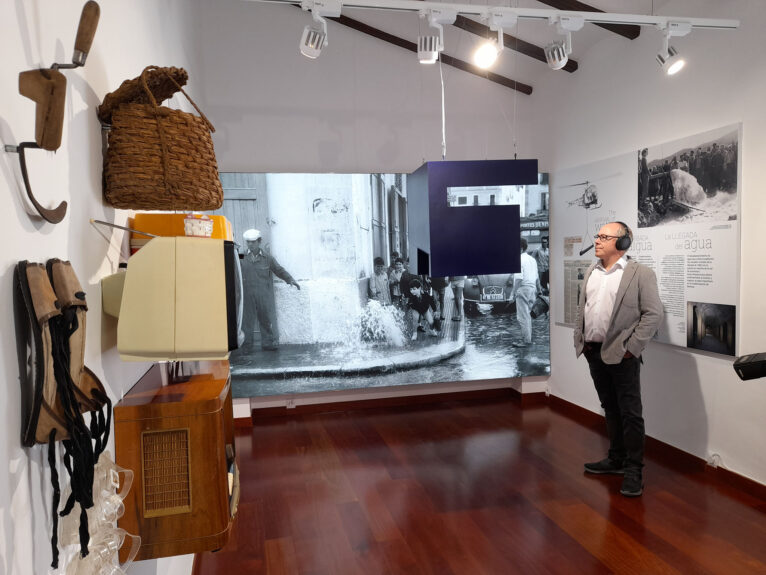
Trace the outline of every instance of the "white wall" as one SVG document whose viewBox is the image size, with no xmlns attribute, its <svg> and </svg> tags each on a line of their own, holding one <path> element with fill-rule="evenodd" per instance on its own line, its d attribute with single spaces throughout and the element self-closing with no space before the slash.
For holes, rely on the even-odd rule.
<svg viewBox="0 0 766 575">
<path fill-rule="evenodd" d="M 662 76 L 653 58 L 662 43 L 660 33 L 646 28 L 633 43 L 615 36 L 602 40 L 586 53 L 577 55 L 581 67 L 574 76 L 550 75 L 539 88 L 540 100 L 534 99 L 543 109 L 560 111 L 551 115 L 536 114 L 540 128 L 551 137 L 541 155 L 541 169 L 554 171 L 583 164 L 734 123 L 742 122 L 741 238 L 742 268 L 740 278 L 739 338 L 741 354 L 766 351 L 766 334 L 763 329 L 766 305 L 762 292 L 766 279 L 762 262 L 762 227 L 766 210 L 763 188 L 766 177 L 766 115 L 762 106 L 766 87 L 766 66 L 761 58 L 747 56 L 762 51 L 762 31 L 766 23 L 766 4 L 757 0 L 708 1 L 676 0 L 663 6 L 662 14 L 741 19 L 742 25 L 738 32 L 698 31 L 672 42 L 688 59 L 688 67 L 674 79 Z M 766 484 L 766 459 L 760 455 L 766 435 L 763 412 L 766 396 L 764 380 L 741 382 L 733 371 L 731 358 L 654 343 L 646 350 L 642 381 L 647 434 L 703 458 L 718 453 L 725 468 Z M 571 328 L 551 327 L 552 371 L 549 383 L 553 394 L 594 411 L 600 410 L 584 359 L 574 359 Z M 552 230 L 566 213 L 552 212 Z M 562 273 L 554 262 L 551 273 Z"/>
<path fill-rule="evenodd" d="M 124 224 L 127 214 L 104 205 L 101 193 L 101 139 L 95 109 L 106 93 L 117 88 L 123 80 L 136 76 L 148 64 L 183 66 L 189 70 L 191 95 L 202 94 L 197 43 L 198 24 L 193 7 L 181 0 L 115 2 L 104 0 L 98 31 L 85 68 L 64 72 L 68 84 L 63 142 L 56 154 L 34 150 L 28 152 L 30 178 L 36 197 L 44 206 L 53 206 L 63 199 L 70 203 L 65 220 L 56 226 L 31 217 L 25 212 L 26 200 L 16 155 L 0 152 L 0 331 L 2 338 L 0 351 L 0 447 L 0 573 L 14 575 L 47 573 L 50 564 L 51 492 L 46 447 L 20 448 L 20 393 L 12 308 L 12 277 L 15 264 L 24 258 L 39 263 L 54 257 L 71 260 L 89 300 L 86 364 L 100 376 L 113 399 L 118 399 L 149 365 L 121 363 L 114 347 L 116 323 L 102 319 L 99 279 L 117 268 L 122 234 L 89 226 L 90 217 Z M 21 0 L 0 2 L 0 146 L 34 139 L 34 103 L 18 94 L 17 77 L 20 71 L 70 61 L 79 15 L 85 0 Z M 191 572 L 192 555 L 179 558 L 136 563 L 131 573 L 173 575 Z M 65 475 L 61 462 L 58 473 Z"/>
</svg>

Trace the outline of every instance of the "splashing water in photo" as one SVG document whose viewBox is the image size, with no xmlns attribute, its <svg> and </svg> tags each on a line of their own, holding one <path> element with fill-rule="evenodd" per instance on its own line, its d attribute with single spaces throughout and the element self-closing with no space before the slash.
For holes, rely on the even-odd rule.
<svg viewBox="0 0 766 575">
<path fill-rule="evenodd" d="M 370 300 L 365 307 L 361 308 L 357 317 L 350 319 L 348 323 L 348 337 L 342 344 L 344 352 L 354 352 L 364 349 L 394 347 L 399 348 L 404 347 L 406 340 L 404 331 L 405 319 L 404 312 L 394 306 L 384 305 L 375 300 Z"/>
<path fill-rule="evenodd" d="M 687 205 L 698 208 L 689 214 L 680 214 L 668 221 L 681 222 L 689 220 L 699 221 L 703 220 L 724 221 L 736 218 L 737 210 L 737 193 L 720 190 L 716 190 L 709 194 L 704 191 L 694 176 L 678 169 L 673 169 L 670 174 L 675 197 L 679 201 Z"/>
</svg>

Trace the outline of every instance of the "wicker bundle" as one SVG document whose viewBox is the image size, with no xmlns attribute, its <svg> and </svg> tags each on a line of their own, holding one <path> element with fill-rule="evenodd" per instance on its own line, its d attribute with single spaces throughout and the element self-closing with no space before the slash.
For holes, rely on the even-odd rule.
<svg viewBox="0 0 766 575">
<path fill-rule="evenodd" d="M 223 196 L 211 134 L 215 129 L 180 85 L 186 81 L 187 74 L 183 69 L 150 67 L 143 70 L 140 77 L 126 82 L 115 92 L 106 96 L 97 113 L 104 124 L 111 124 L 104 161 L 104 192 L 107 203 L 122 209 L 200 211 L 215 210 L 222 206 Z M 177 91 L 181 91 L 198 112 L 199 116 L 161 106 L 157 104 Z"/>
</svg>

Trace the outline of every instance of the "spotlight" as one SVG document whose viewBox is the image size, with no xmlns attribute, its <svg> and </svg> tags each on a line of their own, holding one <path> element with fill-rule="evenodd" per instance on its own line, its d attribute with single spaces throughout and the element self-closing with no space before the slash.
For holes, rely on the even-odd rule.
<svg viewBox="0 0 766 575">
<path fill-rule="evenodd" d="M 564 67 L 568 61 L 568 54 L 565 42 L 563 41 L 554 41 L 544 47 L 544 53 L 549 67 L 553 70 L 558 70 Z"/>
<path fill-rule="evenodd" d="M 584 26 L 584 17 L 580 16 L 559 16 L 551 19 L 550 24 L 557 24 L 557 32 L 565 36 L 565 40 L 560 40 L 554 41 L 545 46 L 544 51 L 547 63 L 552 70 L 558 70 L 563 68 L 568 62 L 568 57 L 572 51 L 572 31 L 578 31 Z"/>
<path fill-rule="evenodd" d="M 306 0 L 301 4 L 301 8 L 306 11 L 311 11 L 314 22 L 305 26 L 299 44 L 299 51 L 305 56 L 312 59 L 316 59 L 320 55 L 323 48 L 328 45 L 327 34 L 327 23 L 323 16 L 332 17 L 339 17 L 341 13 L 341 0 Z"/>
<path fill-rule="evenodd" d="M 487 41 L 480 46 L 473 55 L 473 61 L 476 66 L 483 69 L 486 69 L 493 65 L 497 58 L 499 53 L 497 46 L 494 41 Z"/>
<path fill-rule="evenodd" d="M 456 11 L 448 9 L 433 9 L 426 12 L 422 10 L 419 14 L 421 18 L 428 17 L 429 26 L 438 30 L 438 35 L 419 36 L 417 45 L 418 49 L 417 53 L 419 62 L 423 64 L 432 64 L 437 61 L 439 53 L 444 50 L 443 24 L 452 24 L 455 20 L 457 15 Z"/>
<path fill-rule="evenodd" d="M 679 56 L 678 52 L 673 46 L 669 46 L 666 54 L 661 53 L 657 54 L 656 58 L 661 68 L 665 71 L 667 75 L 673 75 L 680 71 L 685 65 L 685 60 Z"/>
<path fill-rule="evenodd" d="M 497 41 L 488 40 L 484 43 L 474 52 L 473 59 L 475 65 L 480 68 L 485 69 L 493 65 L 497 58 L 504 49 L 504 28 L 509 28 L 516 25 L 518 17 L 514 14 L 508 14 L 497 12 L 488 14 L 487 20 L 490 31 L 497 32 Z"/>
<path fill-rule="evenodd" d="M 437 61 L 440 50 L 440 40 L 439 36 L 418 36 L 418 59 L 421 64 L 433 64 Z"/>
<path fill-rule="evenodd" d="M 312 59 L 316 59 L 320 54 L 322 49 L 327 43 L 326 24 L 324 24 L 323 29 L 319 30 L 315 29 L 312 25 L 306 25 L 303 31 L 299 44 L 300 52 L 305 56 Z"/>
<path fill-rule="evenodd" d="M 691 30 L 691 24 L 684 22 L 668 22 L 665 26 L 659 29 L 664 30 L 663 46 L 661 51 L 657 54 L 656 59 L 660 66 L 667 75 L 673 75 L 679 72 L 685 65 L 685 60 L 680 57 L 676 49 L 669 44 L 671 36 L 679 37 L 687 35 Z"/>
</svg>

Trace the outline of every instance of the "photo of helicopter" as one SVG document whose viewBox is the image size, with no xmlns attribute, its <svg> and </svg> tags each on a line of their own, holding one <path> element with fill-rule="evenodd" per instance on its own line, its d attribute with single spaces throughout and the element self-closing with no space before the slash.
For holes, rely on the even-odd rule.
<svg viewBox="0 0 766 575">
<path fill-rule="evenodd" d="M 586 209 L 597 209 L 601 207 L 598 197 L 598 191 L 596 185 L 587 181 L 577 184 L 572 184 L 566 187 L 586 186 L 581 196 L 570 201 L 568 201 L 568 206 L 578 206 Z"/>
<path fill-rule="evenodd" d="M 590 232 L 588 211 L 600 208 L 602 205 L 598 197 L 598 189 L 595 183 L 587 181 L 563 186 L 565 188 L 570 188 L 584 186 L 584 188 L 581 195 L 567 202 L 569 207 L 580 207 L 585 209 L 585 233 L 583 237 L 582 248 L 579 252 L 579 255 L 582 256 L 595 246 L 590 238 Z M 585 247 L 586 241 L 590 243 Z"/>
</svg>

